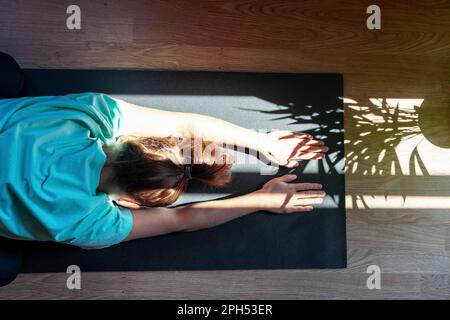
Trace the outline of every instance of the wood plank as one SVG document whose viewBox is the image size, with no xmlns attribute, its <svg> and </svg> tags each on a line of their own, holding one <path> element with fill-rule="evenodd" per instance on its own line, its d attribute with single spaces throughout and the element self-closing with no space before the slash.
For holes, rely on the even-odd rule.
<svg viewBox="0 0 450 320">
<path fill-rule="evenodd" d="M 419 298 L 421 293 L 421 276 L 416 274 L 382 274 L 382 290 L 369 290 L 366 286 L 368 274 L 364 272 L 354 273 L 338 270 L 334 272 L 328 271 L 317 271 L 278 270 L 274 271 L 226 271 L 190 272 L 140 272 L 118 273 L 86 273 L 82 275 L 82 290 L 66 290 L 65 285 L 67 274 L 31 274 L 23 275 L 7 288 L 0 288 L 0 299 L 139 299 L 273 299 L 315 299 L 319 298 L 334 299 L 360 298 L 365 299 L 398 298 Z"/>
</svg>

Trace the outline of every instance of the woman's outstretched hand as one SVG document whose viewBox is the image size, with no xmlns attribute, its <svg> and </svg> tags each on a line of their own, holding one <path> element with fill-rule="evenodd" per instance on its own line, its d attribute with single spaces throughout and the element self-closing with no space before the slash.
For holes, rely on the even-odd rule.
<svg viewBox="0 0 450 320">
<path fill-rule="evenodd" d="M 292 182 L 297 178 L 295 174 L 288 174 L 273 179 L 267 182 L 261 189 L 254 192 L 253 194 L 257 197 L 256 201 L 259 201 L 259 207 L 263 210 L 269 211 L 275 213 L 286 213 L 310 211 L 313 210 L 313 205 L 322 203 L 325 193 L 322 189 L 322 185 L 315 183 L 296 183 Z"/>
<path fill-rule="evenodd" d="M 290 168 L 298 167 L 299 163 L 298 160 L 311 160 L 323 158 L 328 149 L 324 144 L 324 142 L 319 140 L 314 140 L 311 135 L 303 133 L 297 133 L 289 131 L 274 131 L 265 135 L 261 151 L 265 157 L 266 157 L 272 162 L 276 164 Z"/>
</svg>

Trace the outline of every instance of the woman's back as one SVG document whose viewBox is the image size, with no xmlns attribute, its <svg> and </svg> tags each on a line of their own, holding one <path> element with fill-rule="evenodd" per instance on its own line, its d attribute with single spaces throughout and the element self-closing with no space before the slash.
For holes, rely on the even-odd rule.
<svg viewBox="0 0 450 320">
<path fill-rule="evenodd" d="M 88 93 L 58 97 L 41 97 L 0 100 L 0 146 L 1 150 L 0 175 L 0 235 L 11 238 L 57 241 L 89 248 L 105 247 L 119 242 L 124 239 L 132 228 L 131 212 L 127 209 L 120 209 L 113 204 L 106 194 L 96 192 L 101 169 L 107 159 L 101 148 L 104 144 L 114 140 L 120 124 L 121 114 L 116 102 L 107 95 Z"/>
</svg>

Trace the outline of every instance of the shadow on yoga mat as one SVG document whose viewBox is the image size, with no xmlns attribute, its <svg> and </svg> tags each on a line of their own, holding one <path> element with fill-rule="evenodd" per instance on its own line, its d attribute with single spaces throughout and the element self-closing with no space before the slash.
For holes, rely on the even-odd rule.
<svg viewBox="0 0 450 320">
<path fill-rule="evenodd" d="M 311 213 L 280 215 L 259 212 L 211 229 L 163 236 L 124 243 L 106 249 L 89 251 L 70 246 L 51 243 L 22 242 L 23 262 L 23 272 L 65 272 L 69 265 L 76 264 L 84 271 L 194 270 L 229 269 L 341 268 L 346 266 L 346 240 L 343 161 L 343 107 L 340 99 L 343 95 L 342 76 L 333 74 L 277 74 L 243 73 L 191 72 L 53 70 L 25 70 L 25 83 L 24 96 L 45 95 L 60 95 L 87 91 L 102 92 L 144 106 L 210 115 L 256 130 L 284 129 L 307 132 L 325 141 L 330 148 L 327 159 L 302 163 L 295 171 L 302 182 L 321 182 L 328 195 L 323 204 Z M 260 175 L 260 170 L 269 168 L 248 155 L 238 152 L 235 157 L 246 160 L 247 164 L 235 165 L 233 169 L 233 182 L 226 188 L 213 189 L 192 183 L 187 192 L 176 204 L 217 198 L 249 192 L 256 189 L 274 175 Z M 276 175 L 286 174 L 287 170 L 280 168 Z"/>
</svg>

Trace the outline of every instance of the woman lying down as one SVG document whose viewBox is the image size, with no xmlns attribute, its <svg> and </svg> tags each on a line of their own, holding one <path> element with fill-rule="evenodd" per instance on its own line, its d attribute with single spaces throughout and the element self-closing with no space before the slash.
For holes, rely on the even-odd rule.
<svg viewBox="0 0 450 320">
<path fill-rule="evenodd" d="M 189 113 L 172 112 L 137 106 L 96 92 L 63 96 L 47 96 L 0 100 L 0 236 L 15 239 L 53 241 L 75 245 L 84 248 L 103 248 L 125 241 L 177 232 L 187 232 L 216 226 L 259 210 L 282 214 L 311 211 L 314 205 L 320 203 L 325 194 L 320 184 L 294 182 L 297 176 L 289 174 L 270 180 L 259 190 L 237 197 L 168 208 L 186 189 L 192 178 L 212 186 L 221 186 L 230 181 L 232 160 L 223 145 L 243 147 L 257 151 L 273 163 L 290 168 L 296 167 L 300 159 L 320 159 L 328 149 L 321 142 L 306 134 L 281 131 L 258 133 L 212 117 Z"/>
</svg>

